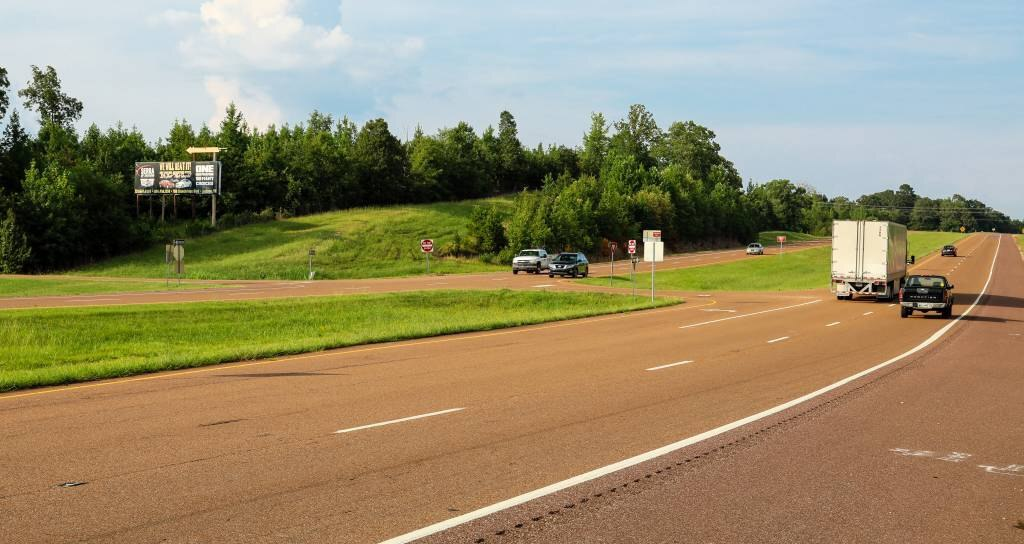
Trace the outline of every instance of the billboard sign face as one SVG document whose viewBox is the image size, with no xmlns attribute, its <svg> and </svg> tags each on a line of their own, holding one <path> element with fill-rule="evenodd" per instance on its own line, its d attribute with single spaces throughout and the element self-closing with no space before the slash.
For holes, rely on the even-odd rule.
<svg viewBox="0 0 1024 544">
<path fill-rule="evenodd" d="M 142 162 L 136 163 L 134 189 L 136 194 L 220 194 L 221 163 L 217 161 L 171 161 L 167 162 Z"/>
</svg>

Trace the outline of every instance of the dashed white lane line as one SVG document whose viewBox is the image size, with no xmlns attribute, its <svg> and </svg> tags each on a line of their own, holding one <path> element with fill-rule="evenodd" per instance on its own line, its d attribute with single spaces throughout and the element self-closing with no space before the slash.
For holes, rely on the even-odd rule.
<svg viewBox="0 0 1024 544">
<path fill-rule="evenodd" d="M 354 427 L 335 431 L 334 434 L 341 434 L 378 427 L 409 421 L 451 413 L 466 409 L 464 407 L 460 407 L 407 417 Z"/>
<path fill-rule="evenodd" d="M 887 307 L 891 308 L 896 306 L 896 304 L 889 304 Z"/>
<path fill-rule="evenodd" d="M 786 340 L 790 338 L 789 336 L 785 336 L 767 341 L 767 343 L 771 344 L 779 342 Z"/>
<path fill-rule="evenodd" d="M 708 312 L 721 312 L 732 313 L 736 313 L 736 309 L 704 309 L 701 311 Z"/>
<path fill-rule="evenodd" d="M 822 299 L 817 299 L 808 302 L 761 311 L 722 318 L 714 320 L 686 325 L 680 326 L 679 329 L 688 329 L 721 322 L 749 317 L 794 308 L 800 307 L 820 302 Z"/>
<path fill-rule="evenodd" d="M 862 314 L 865 316 L 871 315 L 875 312 L 871 311 L 869 311 Z"/>
<path fill-rule="evenodd" d="M 841 324 L 841 322 L 840 322 L 836 321 L 838 322 L 833 322 L 826 325 L 826 327 L 832 327 Z"/>
<path fill-rule="evenodd" d="M 645 369 L 647 371 L 655 371 L 677 366 L 688 364 L 695 362 L 692 360 L 685 360 L 679 362 L 658 366 Z"/>
<path fill-rule="evenodd" d="M 554 284 L 539 284 L 541 285 L 536 285 L 533 287 L 539 288 L 543 288 L 554 287 Z"/>
</svg>

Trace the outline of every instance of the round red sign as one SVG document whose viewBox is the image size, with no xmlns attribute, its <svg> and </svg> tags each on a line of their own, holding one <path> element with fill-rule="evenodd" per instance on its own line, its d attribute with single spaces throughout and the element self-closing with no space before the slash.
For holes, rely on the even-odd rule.
<svg viewBox="0 0 1024 544">
<path fill-rule="evenodd" d="M 421 241 L 421 251 L 425 253 L 431 253 L 433 250 L 433 239 L 425 239 Z"/>
</svg>

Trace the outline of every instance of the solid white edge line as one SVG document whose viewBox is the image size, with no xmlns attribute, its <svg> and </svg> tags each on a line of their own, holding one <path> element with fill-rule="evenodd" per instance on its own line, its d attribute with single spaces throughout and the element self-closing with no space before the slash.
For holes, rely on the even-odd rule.
<svg viewBox="0 0 1024 544">
<path fill-rule="evenodd" d="M 870 312 L 866 312 L 862 315 L 866 316 L 871 315 L 875 312 L 871 311 L 868 311 Z"/>
<path fill-rule="evenodd" d="M 779 342 L 791 338 L 788 336 L 783 336 L 766 342 L 770 344 Z"/>
<path fill-rule="evenodd" d="M 826 325 L 826 327 L 832 327 L 841 324 L 841 322 L 840 322 L 836 321 L 838 322 L 833 322 Z"/>
<path fill-rule="evenodd" d="M 810 393 L 774 407 L 705 432 L 576 476 L 494 504 L 381 542 L 381 544 L 404 544 L 466 523 L 486 516 L 595 479 L 617 471 L 631 467 L 714 437 L 775 414 L 827 393 L 923 350 L 945 335 L 951 328 L 976 307 L 987 291 L 992 278 L 1002 239 L 1000 235 L 987 280 L 981 292 L 971 306 L 954 320 L 943 327 L 919 345 L 904 353 L 886 361 Z"/>
<path fill-rule="evenodd" d="M 760 311 L 747 314 L 743 314 L 704 322 L 680 326 L 679 329 L 687 329 L 720 322 L 737 319 L 769 313 L 803 306 L 820 302 L 822 299 L 818 299 L 807 302 L 789 306 Z"/>
<path fill-rule="evenodd" d="M 335 431 L 334 434 L 342 434 L 360 430 L 378 427 L 408 421 L 420 419 L 459 411 L 464 410 L 464 407 L 460 407 L 423 414 L 402 418 L 381 422 L 365 425 Z"/>
<path fill-rule="evenodd" d="M 644 369 L 647 371 L 654 371 L 686 364 L 693 363 L 693 360 L 686 360 L 678 362 Z"/>
</svg>

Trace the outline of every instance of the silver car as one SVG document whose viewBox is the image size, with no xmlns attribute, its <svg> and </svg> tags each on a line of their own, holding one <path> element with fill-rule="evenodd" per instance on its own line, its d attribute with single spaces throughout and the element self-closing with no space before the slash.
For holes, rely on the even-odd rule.
<svg viewBox="0 0 1024 544">
<path fill-rule="evenodd" d="M 747 246 L 746 251 L 746 255 L 764 255 L 764 247 L 759 243 L 752 243 Z"/>
</svg>

